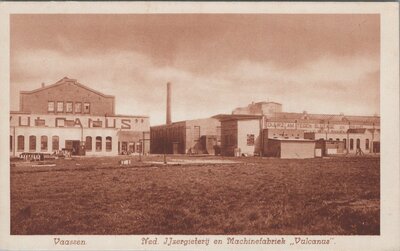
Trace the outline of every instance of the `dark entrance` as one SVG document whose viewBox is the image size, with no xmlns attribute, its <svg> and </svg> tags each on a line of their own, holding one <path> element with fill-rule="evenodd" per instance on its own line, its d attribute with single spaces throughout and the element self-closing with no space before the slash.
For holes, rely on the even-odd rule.
<svg viewBox="0 0 400 251">
<path fill-rule="evenodd" d="M 373 153 L 380 153 L 380 142 L 373 142 Z"/>
<path fill-rule="evenodd" d="M 71 152 L 71 155 L 80 155 L 80 141 L 78 140 L 66 140 L 65 143 L 65 149 Z"/>
</svg>

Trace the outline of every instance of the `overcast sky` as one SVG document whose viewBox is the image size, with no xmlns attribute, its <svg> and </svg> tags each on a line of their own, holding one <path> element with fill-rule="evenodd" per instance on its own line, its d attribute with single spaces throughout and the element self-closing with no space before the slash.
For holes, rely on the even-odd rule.
<svg viewBox="0 0 400 251">
<path fill-rule="evenodd" d="M 253 101 L 273 101 L 282 103 L 284 111 L 295 112 L 326 113 L 360 115 L 379 114 L 380 36 L 379 15 L 273 15 L 269 14 L 231 15 L 171 15 L 162 14 L 158 15 L 11 15 L 11 110 L 18 110 L 18 91 L 39 88 L 42 82 L 52 84 L 66 76 L 106 94 L 116 95 L 116 113 L 130 115 L 150 115 L 152 125 L 165 123 L 166 84 L 169 80 L 172 84 L 172 121 L 207 117 L 221 113 L 229 113 L 238 106 L 245 106 Z"/>
</svg>

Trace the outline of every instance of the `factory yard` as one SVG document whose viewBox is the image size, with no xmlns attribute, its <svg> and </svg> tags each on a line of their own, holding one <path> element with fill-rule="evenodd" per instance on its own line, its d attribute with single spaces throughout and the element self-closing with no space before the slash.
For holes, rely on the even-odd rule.
<svg viewBox="0 0 400 251">
<path fill-rule="evenodd" d="M 30 162 L 12 162 L 11 173 L 11 234 L 98 234 L 102 235 L 125 234 L 194 234 L 299 235 L 380 235 L 380 158 L 375 156 L 321 158 L 298 160 L 288 160 L 273 158 L 247 157 L 235 158 L 211 157 L 168 156 L 169 165 L 163 165 L 163 156 L 144 156 L 139 163 L 139 156 L 120 157 L 86 157 L 69 160 L 60 159 L 51 161 L 45 165 L 32 167 Z M 120 166 L 118 160 L 131 159 L 131 164 Z"/>
</svg>

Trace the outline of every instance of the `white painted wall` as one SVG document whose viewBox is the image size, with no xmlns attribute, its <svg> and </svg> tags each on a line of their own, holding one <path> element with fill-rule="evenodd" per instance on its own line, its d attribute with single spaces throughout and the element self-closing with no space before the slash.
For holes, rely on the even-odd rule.
<svg viewBox="0 0 400 251">
<path fill-rule="evenodd" d="M 260 147 L 260 141 L 261 143 L 260 136 L 260 123 L 259 119 L 253 119 L 251 120 L 239 120 L 238 123 L 238 139 L 237 137 L 238 143 L 238 148 L 240 148 L 240 150 L 241 154 L 254 155 L 254 153 L 259 151 Z M 255 144 L 252 146 L 248 146 L 247 143 L 247 135 L 249 134 L 254 134 L 255 138 Z"/>
</svg>

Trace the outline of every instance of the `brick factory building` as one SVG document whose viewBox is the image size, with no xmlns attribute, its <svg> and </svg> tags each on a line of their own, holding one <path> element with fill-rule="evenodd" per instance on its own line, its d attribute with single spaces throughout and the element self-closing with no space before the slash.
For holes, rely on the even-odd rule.
<svg viewBox="0 0 400 251">
<path fill-rule="evenodd" d="M 188 120 L 157 126 L 150 127 L 150 152 L 156 154 L 202 154 L 214 154 L 219 151 L 220 139 L 220 123 L 217 119 L 211 118 L 206 118 L 204 119 Z"/>
<path fill-rule="evenodd" d="M 306 112 L 300 113 L 296 113 L 282 112 L 282 105 L 275 102 L 259 102 L 250 104 L 247 107 L 237 108 L 230 114 L 217 115 L 213 117 L 221 121 L 221 153 L 228 156 L 243 155 L 261 155 L 265 156 L 272 151 L 268 150 L 268 139 L 318 140 L 322 140 L 330 142 L 334 141 L 341 142 L 344 148 L 344 153 L 356 153 L 358 149 L 365 153 L 380 153 L 380 116 L 350 116 L 342 114 L 337 115 L 333 114 L 310 114 Z"/>
<path fill-rule="evenodd" d="M 86 86 L 81 84 L 76 80 L 65 77 L 54 84 L 30 91 L 20 91 L 19 111 L 10 111 L 10 156 L 18 156 L 22 153 L 43 153 L 50 154 L 57 151 L 64 150 L 70 151 L 74 155 L 104 156 L 130 152 L 135 153 L 145 153 L 149 151 L 149 116 L 142 116 L 120 115 L 115 114 L 115 97 L 103 94 Z"/>
</svg>

